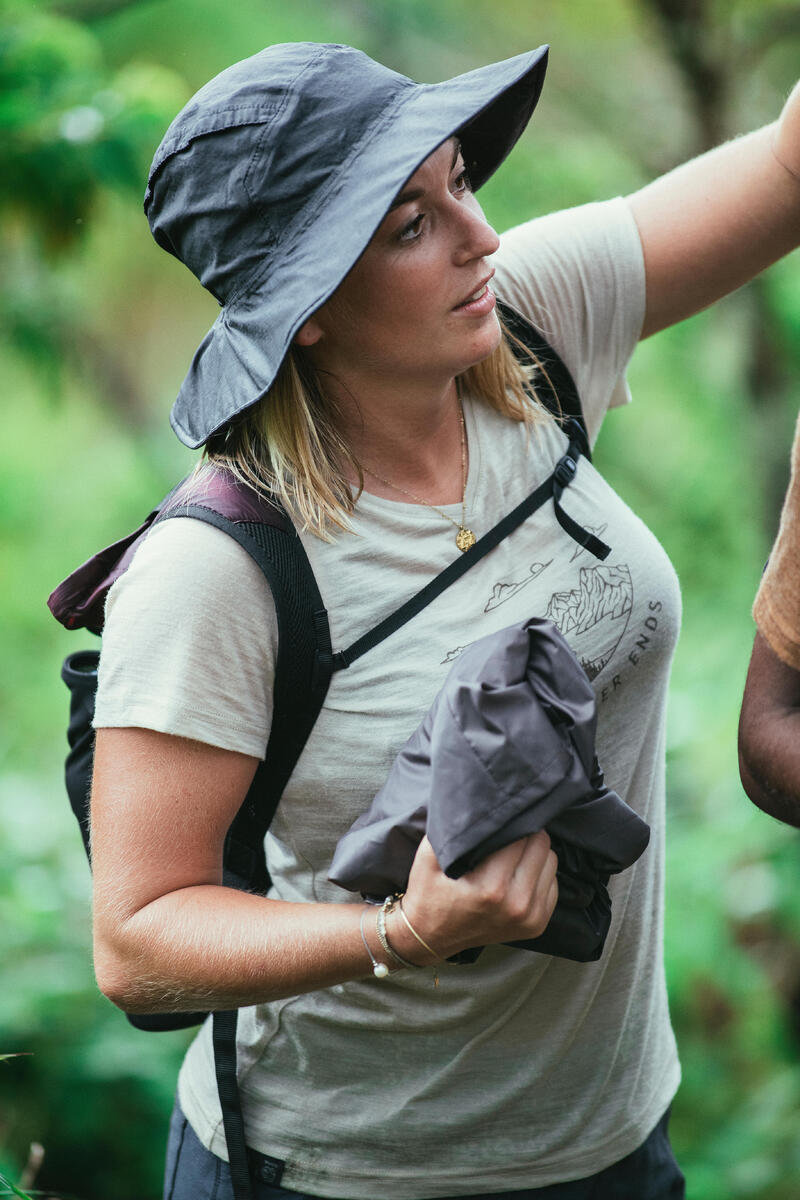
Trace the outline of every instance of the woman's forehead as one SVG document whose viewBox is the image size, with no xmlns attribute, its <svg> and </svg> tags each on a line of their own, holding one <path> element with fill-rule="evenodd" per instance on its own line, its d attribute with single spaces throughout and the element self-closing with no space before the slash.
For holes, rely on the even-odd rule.
<svg viewBox="0 0 800 1200">
<path fill-rule="evenodd" d="M 435 173 L 444 172 L 449 173 L 457 162 L 461 150 L 460 139 L 454 134 L 444 142 L 430 154 L 404 184 L 391 204 L 389 211 L 416 197 L 408 194 L 423 187 L 425 179 Z"/>
</svg>

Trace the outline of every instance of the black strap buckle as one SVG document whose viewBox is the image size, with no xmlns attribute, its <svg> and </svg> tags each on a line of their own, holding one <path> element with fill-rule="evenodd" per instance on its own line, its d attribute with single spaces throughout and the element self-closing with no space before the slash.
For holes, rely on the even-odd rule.
<svg viewBox="0 0 800 1200">
<path fill-rule="evenodd" d="M 577 461 L 568 454 L 565 454 L 556 465 L 553 474 L 554 481 L 559 484 L 561 488 L 567 487 L 574 479 L 577 469 Z"/>
</svg>

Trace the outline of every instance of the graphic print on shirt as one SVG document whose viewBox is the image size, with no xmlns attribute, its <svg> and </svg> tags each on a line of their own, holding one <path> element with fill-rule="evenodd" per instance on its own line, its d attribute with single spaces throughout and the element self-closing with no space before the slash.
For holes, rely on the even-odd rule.
<svg viewBox="0 0 800 1200">
<path fill-rule="evenodd" d="M 540 575 L 552 563 L 552 559 L 545 563 L 535 562 L 530 564 L 529 574 L 519 581 L 501 581 L 495 584 L 491 595 L 484 608 L 485 613 L 492 611 L 510 599 Z"/>
<path fill-rule="evenodd" d="M 440 665 L 448 664 L 456 660 L 471 643 L 470 643 L 456 647 L 449 651 L 441 661 Z"/>
<path fill-rule="evenodd" d="M 613 566 L 602 564 L 596 567 L 580 567 L 577 588 L 570 591 L 557 592 L 552 595 L 545 614 L 568 640 L 590 680 L 596 678 L 613 656 L 626 630 L 633 606 L 633 586 L 629 568 L 623 564 Z"/>
</svg>

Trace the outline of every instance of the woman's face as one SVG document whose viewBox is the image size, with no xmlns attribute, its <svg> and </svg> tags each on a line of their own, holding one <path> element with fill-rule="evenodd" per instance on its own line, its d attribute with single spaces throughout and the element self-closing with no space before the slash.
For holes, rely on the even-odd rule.
<svg viewBox="0 0 800 1200">
<path fill-rule="evenodd" d="M 501 337 L 495 310 L 495 298 L 488 284 L 495 271 L 487 259 L 500 245 L 470 189 L 458 143 L 454 137 L 443 144 L 423 163 L 405 185 L 363 254 L 329 301 L 302 328 L 296 340 L 309 347 L 316 366 L 347 382 L 367 378 L 436 384 L 447 381 L 494 351 Z"/>
</svg>

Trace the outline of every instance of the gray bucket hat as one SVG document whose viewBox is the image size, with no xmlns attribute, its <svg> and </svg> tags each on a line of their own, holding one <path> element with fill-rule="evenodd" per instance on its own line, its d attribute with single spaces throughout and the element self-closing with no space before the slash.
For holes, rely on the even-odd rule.
<svg viewBox="0 0 800 1200">
<path fill-rule="evenodd" d="M 301 43 L 274 45 L 230 67 L 202 87 L 172 122 L 154 156 L 143 205 L 156 242 L 183 262 L 219 302 L 223 310 L 197 350 L 169 418 L 179 439 L 196 448 L 267 392 L 298 328 L 329 298 L 363 252 L 403 184 L 441 143 L 457 132 L 474 188 L 483 184 L 506 157 L 524 129 L 539 98 L 547 62 L 546 46 L 435 84 L 419 84 L 379 64 L 358 50 L 340 45 Z"/>
</svg>

